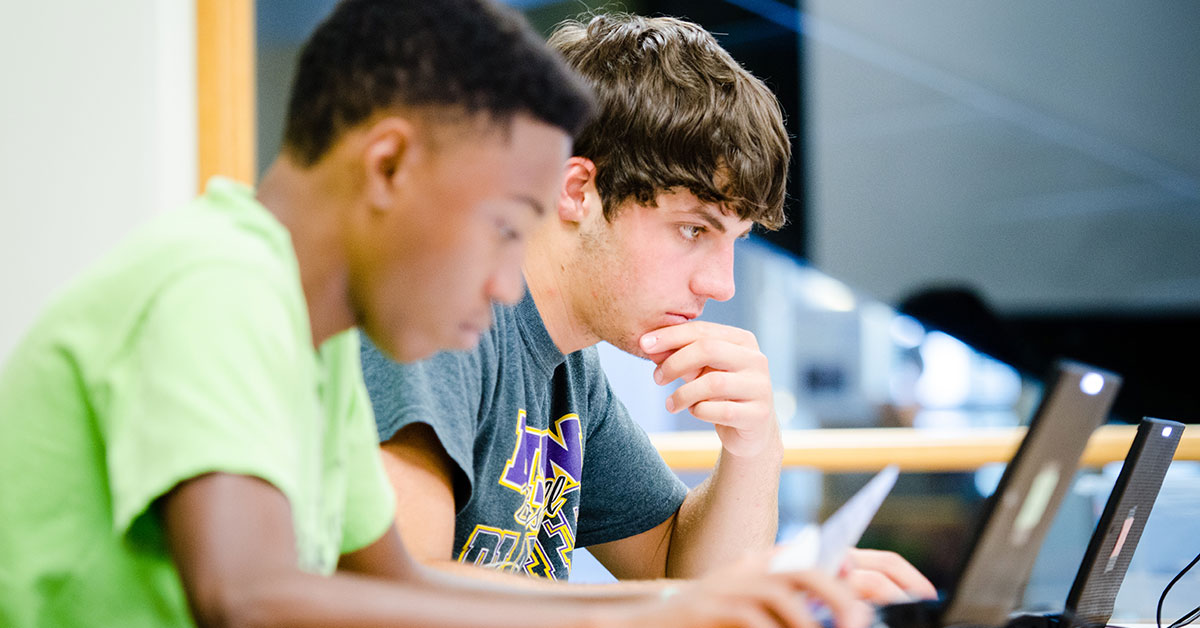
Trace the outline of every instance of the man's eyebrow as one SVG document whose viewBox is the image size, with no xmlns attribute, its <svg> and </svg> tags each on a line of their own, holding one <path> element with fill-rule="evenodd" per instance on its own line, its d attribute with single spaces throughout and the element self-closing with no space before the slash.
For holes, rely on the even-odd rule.
<svg viewBox="0 0 1200 628">
<path fill-rule="evenodd" d="M 546 214 L 545 208 L 541 202 L 535 198 L 527 195 L 516 194 L 511 197 L 513 200 L 527 204 L 540 217 Z"/>
<path fill-rule="evenodd" d="M 711 226 L 716 231 L 720 233 L 726 233 L 726 228 L 712 212 L 707 207 L 701 206 L 696 206 L 689 211 L 701 218 Z M 755 226 L 753 223 L 744 231 L 738 235 L 738 239 L 747 238 Z"/>
<path fill-rule="evenodd" d="M 726 230 L 725 226 L 706 208 L 702 206 L 697 206 L 691 210 L 691 212 L 704 220 L 717 232 L 724 233 Z"/>
</svg>

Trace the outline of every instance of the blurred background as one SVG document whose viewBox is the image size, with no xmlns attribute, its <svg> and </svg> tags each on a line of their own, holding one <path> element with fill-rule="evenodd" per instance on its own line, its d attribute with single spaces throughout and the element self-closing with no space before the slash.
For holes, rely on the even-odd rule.
<svg viewBox="0 0 1200 628">
<path fill-rule="evenodd" d="M 1200 349 L 1200 219 L 1200 46 L 1191 45 L 1200 27 L 1200 4 L 1168 0 L 1049 3 L 1033 0 L 920 0 L 884 1 L 678 0 L 510 0 L 545 34 L 560 20 L 602 10 L 684 16 L 708 28 L 739 62 L 767 82 L 780 98 L 794 142 L 786 229 L 761 236 L 791 257 L 995 356 L 1028 376 L 1041 377 L 1053 358 L 1064 354 L 1125 375 L 1115 413 L 1126 421 L 1147 415 L 1200 420 L 1200 391 L 1191 383 Z M 276 152 L 295 48 L 333 2 L 264 0 L 258 3 L 258 115 L 260 168 Z M 826 364 L 819 383 L 856 378 L 849 365 Z"/>
</svg>

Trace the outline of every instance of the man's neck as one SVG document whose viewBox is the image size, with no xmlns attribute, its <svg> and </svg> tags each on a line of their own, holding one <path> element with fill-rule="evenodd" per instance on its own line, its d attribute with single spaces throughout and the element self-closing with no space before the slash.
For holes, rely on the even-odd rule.
<svg viewBox="0 0 1200 628">
<path fill-rule="evenodd" d="M 572 290 L 576 285 L 568 277 L 570 243 L 556 237 L 555 225 L 547 225 L 534 235 L 529 244 L 523 269 L 526 282 L 537 309 L 550 336 L 560 352 L 566 355 L 595 344 L 600 340 L 580 317 L 575 306 L 577 297 Z"/>
<path fill-rule="evenodd" d="M 348 270 L 344 252 L 341 214 L 350 200 L 338 197 L 339 187 L 329 185 L 320 165 L 305 169 L 281 154 L 264 175 L 255 196 L 288 230 L 299 267 L 301 282 L 308 310 L 313 346 L 317 349 L 328 338 L 356 324 L 348 294 Z"/>
</svg>

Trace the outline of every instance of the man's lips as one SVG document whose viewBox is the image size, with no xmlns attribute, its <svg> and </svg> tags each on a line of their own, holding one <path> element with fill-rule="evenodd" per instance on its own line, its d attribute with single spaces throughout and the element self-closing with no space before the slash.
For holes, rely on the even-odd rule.
<svg viewBox="0 0 1200 628">
<path fill-rule="evenodd" d="M 698 317 L 699 313 L 691 314 L 693 313 L 667 312 L 665 316 L 668 322 L 672 325 L 685 323 Z"/>
</svg>

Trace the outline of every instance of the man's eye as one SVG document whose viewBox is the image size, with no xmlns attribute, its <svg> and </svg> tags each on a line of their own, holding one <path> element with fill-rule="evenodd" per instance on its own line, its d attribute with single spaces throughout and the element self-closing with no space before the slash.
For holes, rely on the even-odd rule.
<svg viewBox="0 0 1200 628">
<path fill-rule="evenodd" d="M 694 240 L 704 232 L 704 228 L 696 225 L 681 225 L 679 229 L 682 236 L 685 240 Z"/>
<path fill-rule="evenodd" d="M 511 242 L 521 240 L 521 234 L 506 222 L 504 221 L 496 221 L 496 227 L 502 240 L 506 242 Z"/>
</svg>

